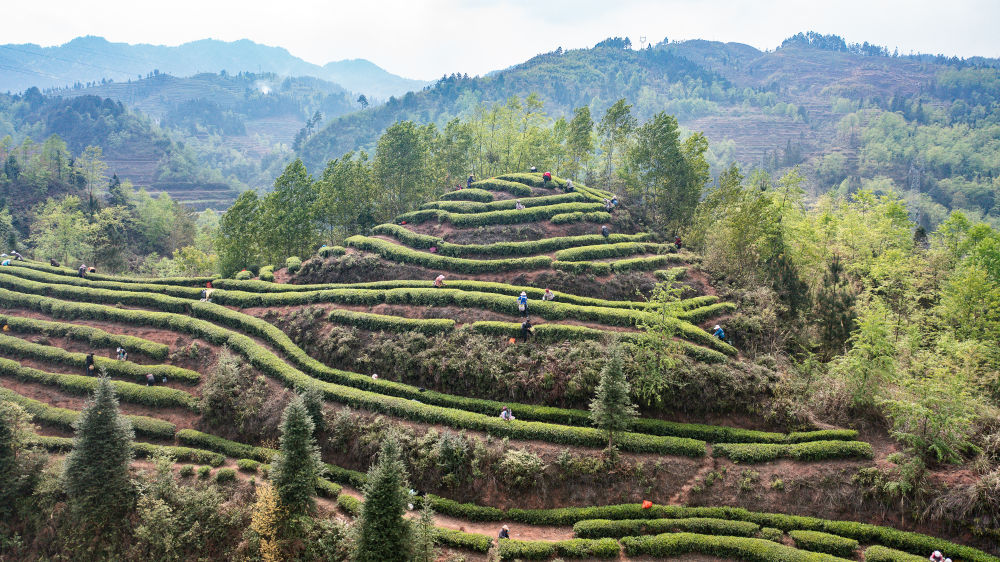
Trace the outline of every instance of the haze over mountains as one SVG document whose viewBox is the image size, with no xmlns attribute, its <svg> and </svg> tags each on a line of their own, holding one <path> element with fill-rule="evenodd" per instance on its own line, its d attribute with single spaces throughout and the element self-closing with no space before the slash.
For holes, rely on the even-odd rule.
<svg viewBox="0 0 1000 562">
<path fill-rule="evenodd" d="M 232 74 L 243 72 L 272 72 L 284 76 L 310 76 L 333 82 L 353 92 L 371 97 L 384 98 L 421 88 L 426 82 L 404 78 L 390 73 L 364 59 L 332 61 L 320 67 L 292 55 L 285 48 L 262 45 L 246 39 L 230 42 L 208 39 L 186 43 L 175 47 L 143 44 L 112 43 L 101 37 L 88 36 L 76 38 L 62 46 L 42 47 L 34 44 L 0 45 L 0 91 L 19 92 L 34 86 L 42 89 L 67 87 L 78 83 L 99 82 L 103 79 L 123 82 L 143 77 L 154 71 L 183 77 L 205 72 L 215 73 L 224 70 Z"/>
</svg>

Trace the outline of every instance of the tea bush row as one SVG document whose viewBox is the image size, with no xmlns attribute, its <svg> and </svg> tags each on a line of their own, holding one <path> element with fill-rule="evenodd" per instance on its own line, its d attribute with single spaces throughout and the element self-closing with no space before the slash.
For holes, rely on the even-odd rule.
<svg viewBox="0 0 1000 562">
<path fill-rule="evenodd" d="M 744 463 L 754 463 L 767 462 L 782 458 L 803 461 L 818 461 L 822 460 L 855 458 L 868 459 L 873 458 L 873 449 L 869 443 L 860 441 L 849 441 L 825 440 L 791 444 L 729 443 L 717 443 L 713 449 L 713 456 L 725 457 L 735 462 Z"/>
<path fill-rule="evenodd" d="M 447 221 L 457 228 L 463 228 L 536 222 L 547 220 L 557 215 L 573 213 L 579 213 L 583 214 L 600 212 L 604 208 L 602 204 L 594 202 L 572 202 L 527 208 L 520 210 L 515 209 L 483 212 L 479 213 L 454 213 L 438 209 L 428 209 L 406 213 L 396 217 L 396 222 L 419 223 L 434 220 L 441 222 Z"/>
<path fill-rule="evenodd" d="M 431 269 L 470 274 L 483 273 L 492 273 L 522 270 L 547 269 L 553 261 L 549 256 L 543 256 L 489 260 L 478 260 L 445 256 L 419 251 L 380 239 L 357 235 L 346 239 L 344 244 L 358 249 L 375 253 L 388 260 L 400 263 L 415 265 Z"/>
<path fill-rule="evenodd" d="M 56 387 L 65 392 L 78 395 L 90 395 L 96 390 L 99 380 L 95 377 L 47 372 L 24 366 L 17 362 L 6 358 L 0 358 L 0 375 L 7 376 L 23 381 Z M 181 407 L 198 411 L 198 400 L 193 396 L 180 390 L 159 386 L 150 386 L 120 381 L 110 381 L 119 399 L 128 403 L 141 404 L 154 407 Z"/>
<path fill-rule="evenodd" d="M 610 212 L 602 211 L 593 211 L 587 212 L 579 211 L 556 214 L 550 217 L 551 224 L 565 224 L 579 222 L 584 222 L 605 223 L 610 222 L 611 218 Z"/>
<path fill-rule="evenodd" d="M 740 537 L 706 535 L 690 533 L 676 533 L 651 536 L 625 537 L 620 541 L 627 556 L 671 557 L 689 553 L 698 553 L 721 558 L 757 562 L 842 562 L 846 560 L 827 554 L 804 551 L 763 539 Z"/>
<path fill-rule="evenodd" d="M 107 348 L 120 346 L 125 348 L 131 353 L 139 353 L 153 359 L 161 360 L 165 358 L 169 351 L 169 346 L 138 337 L 127 335 L 112 334 L 100 329 L 83 325 L 64 323 L 10 315 L 0 315 L 0 326 L 6 325 L 15 332 L 41 334 L 48 337 L 63 337 L 87 343 L 93 347 Z"/>
<path fill-rule="evenodd" d="M 470 213 L 480 213 L 501 210 L 514 210 L 518 201 L 526 208 L 530 208 L 565 203 L 588 201 L 586 196 L 578 192 L 516 199 L 499 200 L 487 202 L 463 201 L 436 201 L 421 205 L 420 209 L 438 209 L 450 212 L 463 214 Z"/>
<path fill-rule="evenodd" d="M 458 190 L 450 191 L 443 194 L 439 199 L 447 201 L 465 201 L 490 202 L 494 200 L 493 194 L 486 190 L 477 188 L 464 188 Z"/>
<path fill-rule="evenodd" d="M 692 532 L 702 534 L 753 537 L 760 531 L 760 527 L 753 522 L 708 518 L 682 518 L 680 519 L 640 519 L 618 520 L 599 519 L 579 521 L 573 525 L 574 535 L 581 538 L 619 538 L 627 536 L 659 534 L 669 532 Z"/>
<path fill-rule="evenodd" d="M 560 541 L 531 541 L 508 539 L 499 540 L 498 551 L 500 560 L 539 560 L 548 559 L 554 556 L 569 558 L 617 558 L 620 554 L 621 549 L 617 541 L 613 539 L 571 539 Z"/>
<path fill-rule="evenodd" d="M 33 416 L 37 422 L 58 427 L 72 432 L 74 423 L 80 415 L 80 411 L 57 407 L 23 396 L 5 388 L 0 387 L 0 398 L 16 403 Z M 174 424 L 166 421 L 144 416 L 126 415 L 125 417 L 131 424 L 136 433 L 157 438 L 172 439 L 176 430 Z"/>
<path fill-rule="evenodd" d="M 133 442 L 132 444 L 136 457 L 143 458 L 150 458 L 158 454 L 166 454 L 178 461 L 185 461 L 208 465 L 214 467 L 221 466 L 225 461 L 225 456 L 216 452 L 180 446 L 160 445 L 142 442 Z M 73 438 L 35 435 L 31 439 L 31 441 L 48 450 L 56 452 L 69 452 L 73 446 Z"/>
<path fill-rule="evenodd" d="M 573 262 L 599 259 L 603 259 L 650 253 L 656 254 L 661 253 L 676 253 L 668 251 L 674 249 L 673 245 L 651 243 L 629 242 L 588 245 L 574 247 L 557 251 L 554 256 L 556 260 Z"/>
<path fill-rule="evenodd" d="M 194 371 L 170 365 L 144 365 L 94 355 L 94 362 L 97 369 L 106 371 L 109 375 L 137 380 L 145 380 L 146 373 L 152 373 L 159 381 L 164 376 L 188 384 L 197 384 L 200 379 L 200 374 Z M 33 343 L 16 337 L 0 334 L 0 352 L 11 357 L 21 357 L 61 364 L 79 368 L 82 373 L 86 365 L 87 354 L 67 351 L 60 348 Z"/>
</svg>

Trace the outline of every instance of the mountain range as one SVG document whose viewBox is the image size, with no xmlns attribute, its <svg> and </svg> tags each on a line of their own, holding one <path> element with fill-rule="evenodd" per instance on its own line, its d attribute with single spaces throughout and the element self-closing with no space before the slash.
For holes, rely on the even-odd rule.
<svg viewBox="0 0 1000 562">
<path fill-rule="evenodd" d="M 224 70 L 231 74 L 243 72 L 269 72 L 284 76 L 310 76 L 333 82 L 354 93 L 380 99 L 422 88 L 427 82 L 397 76 L 364 59 L 334 61 L 321 66 L 310 63 L 292 55 L 285 48 L 262 45 L 246 39 L 230 42 L 207 39 L 171 46 L 109 42 L 101 37 L 88 36 L 76 38 L 60 46 L 44 47 L 34 44 L 0 44 L 0 91 L 19 92 L 35 86 L 41 89 L 62 88 L 111 80 L 118 82 L 140 79 L 155 72 L 184 77 L 206 72 L 215 73 Z"/>
</svg>

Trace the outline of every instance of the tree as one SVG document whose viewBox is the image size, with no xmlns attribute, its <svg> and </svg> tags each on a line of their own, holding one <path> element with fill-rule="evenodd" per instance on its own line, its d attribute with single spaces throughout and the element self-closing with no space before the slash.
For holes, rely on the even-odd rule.
<svg viewBox="0 0 1000 562">
<path fill-rule="evenodd" d="M 608 434 L 608 450 L 614 449 L 614 437 L 616 433 L 627 429 L 637 414 L 636 408 L 630 397 L 630 388 L 623 371 L 621 350 L 616 348 L 601 373 L 600 381 L 596 389 L 594 398 L 590 404 L 590 419 L 593 424 Z"/>
<path fill-rule="evenodd" d="M 569 124 L 569 129 L 566 143 L 570 161 L 568 173 L 577 178 L 586 167 L 590 156 L 594 149 L 594 138 L 593 129 L 594 125 L 589 106 L 583 106 L 575 109 L 573 117 Z"/>
<path fill-rule="evenodd" d="M 314 425 L 314 433 L 317 434 L 324 432 L 326 426 L 323 408 L 324 403 L 323 394 L 316 386 L 309 386 L 301 394 L 305 406 Z"/>
<path fill-rule="evenodd" d="M 843 346 L 853 329 L 855 316 L 853 308 L 855 297 L 847 280 L 839 254 L 834 254 L 828 263 L 827 270 L 817 293 L 815 311 L 820 328 L 820 338 L 821 344 L 828 357 L 837 353 L 842 352 Z"/>
<path fill-rule="evenodd" d="M 634 144 L 627 150 L 623 174 L 628 192 L 638 203 L 638 208 L 646 211 L 647 216 L 656 226 L 676 228 L 687 224 L 695 211 L 708 178 L 708 166 L 704 156 L 707 149 L 707 142 L 701 134 L 695 134 L 680 143 L 678 124 L 674 117 L 660 112 L 638 130 Z"/>
<path fill-rule="evenodd" d="M 313 180 L 308 173 L 301 159 L 297 159 L 286 167 L 283 173 L 275 181 L 274 190 L 262 201 L 260 219 L 262 228 L 260 232 L 260 250 L 268 263 L 282 263 L 289 257 L 299 255 L 310 255 L 314 250 L 313 246 L 318 238 L 318 233 L 314 221 L 313 210 L 316 194 L 313 185 Z"/>
<path fill-rule="evenodd" d="M 356 560 L 360 562 L 403 561 L 407 560 L 410 542 L 410 529 L 403 518 L 406 508 L 407 499 L 405 489 L 407 482 L 406 468 L 401 460 L 400 446 L 395 435 L 389 435 L 383 443 L 377 462 L 369 469 L 364 490 L 364 498 L 359 523 Z"/>
<path fill-rule="evenodd" d="M 849 407 L 856 412 L 865 413 L 872 408 L 884 393 L 887 383 L 891 381 L 896 372 L 896 348 L 890 340 L 890 329 L 887 306 L 877 298 L 873 298 L 861 311 L 857 323 L 857 327 L 850 339 L 851 348 L 846 355 L 839 357 L 833 365 L 832 372 L 844 381 L 848 395 Z"/>
<path fill-rule="evenodd" d="M 323 241 L 329 244 L 337 243 L 345 237 L 368 229 L 376 224 L 375 216 L 380 215 L 377 206 L 377 193 L 373 179 L 372 167 L 365 152 L 357 154 L 350 152 L 340 158 L 329 161 L 320 179 L 315 182 L 316 198 L 314 204 L 314 217 Z"/>
<path fill-rule="evenodd" d="M 412 551 L 411 562 L 434 562 L 437 558 L 437 550 L 435 546 L 437 535 L 434 523 L 434 512 L 429 501 L 424 501 L 419 517 L 415 522 L 413 530 Z"/>
<path fill-rule="evenodd" d="M 215 241 L 215 247 L 219 257 L 219 268 L 222 275 L 227 276 L 258 263 L 260 256 L 261 203 L 254 191 L 249 190 L 242 193 L 220 219 Z"/>
<path fill-rule="evenodd" d="M 401 121 L 390 126 L 380 138 L 377 145 L 373 168 L 376 183 L 380 189 L 379 198 L 382 204 L 382 212 L 378 218 L 382 221 L 387 221 L 404 212 L 415 209 L 433 194 L 433 187 L 429 181 L 429 148 L 419 128 L 412 121 Z"/>
<path fill-rule="evenodd" d="M 320 455 L 313 436 L 314 425 L 307 409 L 301 397 L 297 395 L 286 407 L 283 413 L 281 423 L 280 453 L 272 463 L 271 476 L 279 497 L 281 505 L 288 515 L 308 515 L 315 507 L 314 497 L 317 478 L 321 472 Z"/>
<path fill-rule="evenodd" d="M 68 264 L 72 258 L 83 259 L 90 255 L 89 239 L 91 232 L 91 227 L 80 207 L 80 199 L 75 196 L 68 196 L 60 200 L 48 199 L 37 215 L 35 221 L 31 226 L 31 242 L 35 249 L 36 257 L 60 258 L 62 262 Z"/>
<path fill-rule="evenodd" d="M 632 106 L 625 103 L 625 99 L 621 98 L 608 109 L 598 127 L 598 132 L 602 139 L 602 147 L 606 159 L 605 172 L 607 187 L 611 187 L 614 168 L 614 161 L 615 151 L 623 145 L 637 125 L 637 120 L 631 113 Z"/>
<path fill-rule="evenodd" d="M 87 146 L 84 151 L 76 160 L 76 165 L 80 170 L 86 180 L 87 196 L 88 196 L 87 205 L 88 210 L 92 212 L 96 210 L 98 202 L 95 196 L 95 190 L 106 181 L 107 164 L 102 160 L 103 154 L 101 147 L 97 146 Z"/>
<path fill-rule="evenodd" d="M 80 517 L 91 521 L 97 528 L 122 522 L 122 516 L 130 511 L 135 495 L 129 476 L 129 467 L 133 457 L 132 442 L 134 435 L 130 422 L 120 414 L 117 400 L 109 378 L 101 376 L 92 399 L 74 424 L 75 434 L 73 445 L 65 464 L 66 491 L 71 504 L 77 509 Z"/>
<path fill-rule="evenodd" d="M 369 103 L 369 102 L 365 95 L 361 94 L 357 99 L 357 103 L 360 105 L 362 110 L 366 109 L 368 107 Z"/>
</svg>

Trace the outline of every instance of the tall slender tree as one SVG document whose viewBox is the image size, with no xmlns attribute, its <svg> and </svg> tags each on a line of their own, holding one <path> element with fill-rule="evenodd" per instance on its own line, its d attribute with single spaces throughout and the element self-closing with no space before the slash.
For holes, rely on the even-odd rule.
<svg viewBox="0 0 1000 562">
<path fill-rule="evenodd" d="M 594 124 L 589 106 L 582 106 L 575 109 L 573 117 L 569 124 L 569 129 L 566 142 L 568 154 L 570 159 L 569 176 L 578 177 L 586 168 L 589 158 L 594 149 L 594 139 L 593 130 Z"/>
<path fill-rule="evenodd" d="M 623 146 L 637 125 L 637 121 L 631 112 L 632 105 L 626 103 L 624 97 L 608 108 L 598 127 L 598 132 L 602 139 L 602 148 L 606 159 L 605 170 L 606 184 L 609 188 L 612 184 L 616 151 Z"/>
<path fill-rule="evenodd" d="M 110 381 L 106 376 L 101 376 L 93 397 L 74 424 L 75 432 L 73 447 L 67 458 L 65 465 L 66 491 L 72 506 L 77 509 L 80 517 L 94 523 L 96 527 L 116 524 L 131 509 L 135 498 L 134 490 L 129 477 L 129 466 L 133 458 L 132 442 L 134 435 L 130 422 L 120 414 L 117 399 Z"/>
<path fill-rule="evenodd" d="M 260 262 L 260 217 L 262 212 L 261 203 L 255 191 L 249 190 L 242 193 L 228 210 L 221 217 L 215 241 L 215 248 L 218 253 L 220 273 L 227 276 Z"/>
<path fill-rule="evenodd" d="M 600 380 L 593 399 L 590 404 L 590 417 L 593 424 L 607 433 L 609 450 L 614 449 L 614 438 L 617 433 L 626 429 L 637 414 L 636 409 L 630 398 L 630 388 L 623 371 L 622 364 L 621 349 L 616 349 L 602 371 Z"/>
<path fill-rule="evenodd" d="M 272 463 L 272 478 L 282 507 L 288 515 L 305 515 L 311 513 L 315 507 L 314 496 L 316 482 L 321 470 L 320 456 L 313 436 L 314 425 L 308 410 L 301 396 L 296 396 L 286 407 L 283 413 L 281 423 L 280 454 Z"/>
<path fill-rule="evenodd" d="M 364 493 L 357 545 L 356 561 L 361 562 L 402 562 L 407 560 L 410 550 L 410 529 L 403 517 L 406 509 L 406 497 L 407 473 L 401 458 L 400 446 L 395 436 L 391 435 L 384 441 L 377 461 L 368 472 Z"/>
</svg>

